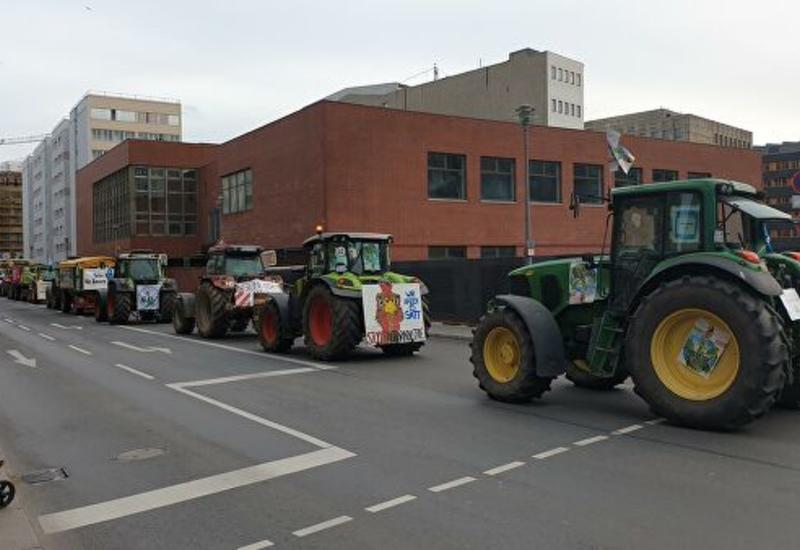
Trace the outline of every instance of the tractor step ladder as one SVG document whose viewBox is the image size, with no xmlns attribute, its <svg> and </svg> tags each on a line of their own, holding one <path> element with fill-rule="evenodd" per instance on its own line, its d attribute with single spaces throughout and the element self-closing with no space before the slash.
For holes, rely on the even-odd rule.
<svg viewBox="0 0 800 550">
<path fill-rule="evenodd" d="M 622 345 L 622 336 L 625 331 L 619 325 L 619 318 L 606 310 L 600 318 L 595 320 L 592 329 L 592 336 L 590 340 L 588 361 L 591 371 L 599 376 L 611 376 L 615 370 Z"/>
</svg>

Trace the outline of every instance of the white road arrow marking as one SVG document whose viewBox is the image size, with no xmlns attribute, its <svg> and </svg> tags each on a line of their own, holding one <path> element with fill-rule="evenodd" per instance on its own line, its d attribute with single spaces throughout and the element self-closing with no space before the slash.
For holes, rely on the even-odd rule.
<svg viewBox="0 0 800 550">
<path fill-rule="evenodd" d="M 22 353 L 17 350 L 8 350 L 7 353 L 12 356 L 16 360 L 13 362 L 20 364 L 33 368 L 37 368 L 36 359 L 34 358 L 26 358 Z"/>
<path fill-rule="evenodd" d="M 147 353 L 156 352 L 161 352 L 167 354 L 171 354 L 171 350 L 169 348 L 161 347 L 139 347 L 125 342 L 117 341 L 112 341 L 111 343 L 118 346 L 135 351 Z"/>
<path fill-rule="evenodd" d="M 83 327 L 78 325 L 74 325 L 66 326 L 59 323 L 49 323 L 54 327 L 63 329 L 68 330 L 82 330 Z"/>
</svg>

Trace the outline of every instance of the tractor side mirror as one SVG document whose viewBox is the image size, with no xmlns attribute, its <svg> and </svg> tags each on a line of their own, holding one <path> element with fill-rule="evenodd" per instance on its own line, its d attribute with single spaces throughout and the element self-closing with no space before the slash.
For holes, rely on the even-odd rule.
<svg viewBox="0 0 800 550">
<path fill-rule="evenodd" d="M 261 255 L 262 259 L 262 263 L 263 263 L 265 267 L 273 267 L 277 265 L 277 255 L 275 250 L 264 250 Z"/>
<path fill-rule="evenodd" d="M 579 217 L 580 211 L 580 196 L 573 191 L 570 196 L 570 200 L 569 207 L 573 214 L 573 218 Z"/>
<path fill-rule="evenodd" d="M 167 254 L 161 253 L 163 254 L 159 254 L 158 258 L 160 265 L 164 266 L 165 268 L 168 264 L 168 258 Z"/>
</svg>

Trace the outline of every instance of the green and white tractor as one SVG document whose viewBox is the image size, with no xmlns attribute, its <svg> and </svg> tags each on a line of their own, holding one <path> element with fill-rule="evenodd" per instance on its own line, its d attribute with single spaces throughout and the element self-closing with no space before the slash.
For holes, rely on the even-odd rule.
<svg viewBox="0 0 800 550">
<path fill-rule="evenodd" d="M 392 272 L 390 268 L 391 235 L 372 233 L 320 232 L 303 243 L 308 258 L 306 265 L 293 268 L 269 268 L 267 274 L 284 283 L 286 292 L 270 295 L 258 312 L 258 333 L 263 349 L 268 352 L 285 352 L 291 348 L 295 339 L 302 335 L 309 353 L 316 359 L 328 361 L 346 357 L 364 340 L 389 355 L 407 356 L 419 351 L 425 342 L 430 321 L 427 297 L 428 289 L 418 278 Z"/>
<path fill-rule="evenodd" d="M 96 322 L 108 321 L 113 324 L 125 324 L 134 319 L 140 321 L 171 322 L 176 300 L 177 288 L 174 280 L 166 276 L 167 256 L 147 250 L 135 250 L 128 253 L 119 254 L 115 259 L 116 263 L 108 278 L 106 287 L 98 290 L 98 306 L 94 309 Z"/>
<path fill-rule="evenodd" d="M 725 180 L 703 179 L 613 189 L 609 201 L 612 223 L 610 254 L 543 261 L 510 272 L 510 293 L 494 297 L 476 329 L 471 345 L 473 372 L 481 388 L 493 398 L 508 402 L 523 402 L 540 396 L 549 389 L 553 379 L 565 373 L 578 385 L 598 389 L 610 389 L 631 375 L 636 391 L 656 413 L 677 424 L 706 429 L 734 429 L 764 414 L 778 401 L 796 408 L 800 400 L 800 263 L 798 255 L 772 253 L 768 233 L 770 223 L 792 223 L 791 215 L 761 203 L 759 194 L 749 185 Z M 581 201 L 574 194 L 572 206 L 577 214 Z"/>
</svg>

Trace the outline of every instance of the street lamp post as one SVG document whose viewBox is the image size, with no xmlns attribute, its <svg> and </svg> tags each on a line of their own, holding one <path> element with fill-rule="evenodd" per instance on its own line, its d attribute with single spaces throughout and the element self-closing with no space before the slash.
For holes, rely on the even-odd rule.
<svg viewBox="0 0 800 550">
<path fill-rule="evenodd" d="M 525 197 L 524 201 L 525 221 L 525 255 L 527 264 L 532 264 L 535 253 L 535 242 L 532 235 L 530 184 L 529 144 L 530 138 L 530 128 L 535 110 L 531 105 L 524 104 L 515 109 L 523 130 L 524 151 L 525 173 Z"/>
</svg>

